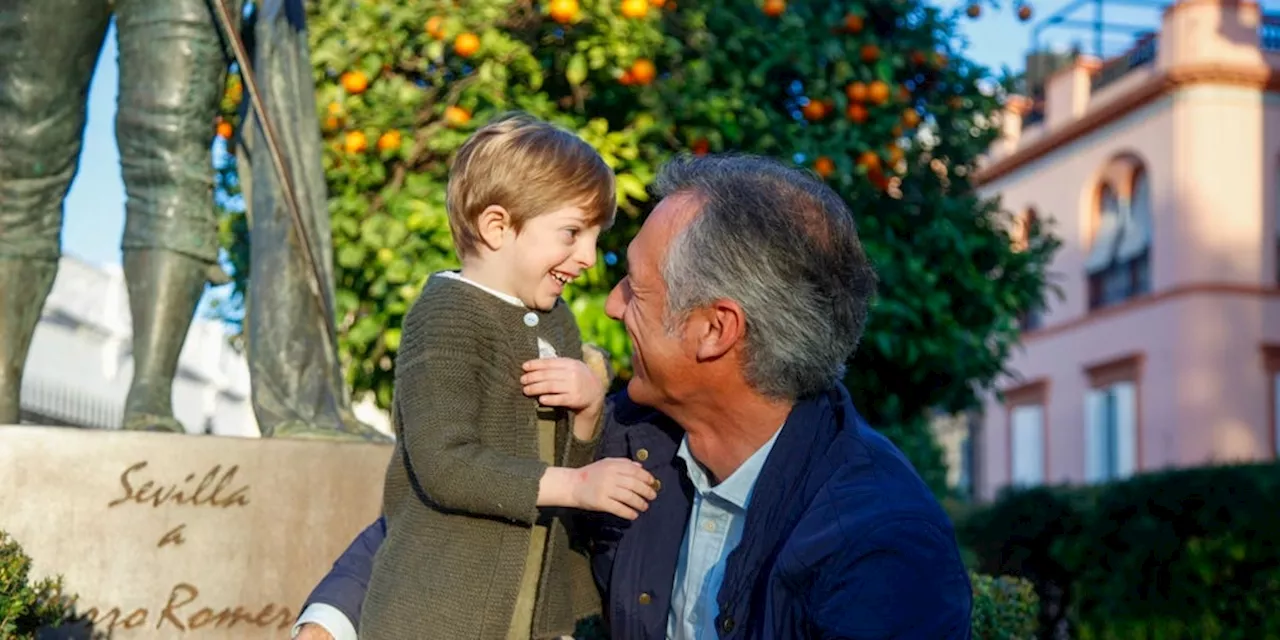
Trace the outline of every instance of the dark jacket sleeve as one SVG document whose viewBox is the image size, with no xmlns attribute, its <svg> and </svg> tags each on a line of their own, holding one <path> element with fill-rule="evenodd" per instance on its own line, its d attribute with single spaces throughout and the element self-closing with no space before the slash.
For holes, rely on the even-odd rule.
<svg viewBox="0 0 1280 640">
<path fill-rule="evenodd" d="M 844 548 L 823 568 L 810 593 L 809 606 L 814 637 L 826 639 L 967 640 L 970 636 L 971 587 L 952 534 L 927 518 L 899 518 L 879 524 L 859 541 Z"/>
<path fill-rule="evenodd" d="M 323 603 L 334 607 L 340 611 L 358 628 L 361 609 L 372 571 L 375 554 L 385 538 L 386 530 L 385 519 L 381 517 L 358 535 L 333 565 L 330 571 L 312 591 L 303 607 L 304 612 L 306 607 L 314 603 Z"/>
</svg>

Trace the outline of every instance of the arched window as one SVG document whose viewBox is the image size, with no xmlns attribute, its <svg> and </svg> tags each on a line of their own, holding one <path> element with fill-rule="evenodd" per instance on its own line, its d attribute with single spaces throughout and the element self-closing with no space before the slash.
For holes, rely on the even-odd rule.
<svg viewBox="0 0 1280 640">
<path fill-rule="evenodd" d="M 1126 189 L 1118 189 L 1113 177 L 1116 171 L 1106 172 L 1108 177 L 1098 189 L 1096 230 L 1091 249 L 1085 264 L 1089 293 L 1089 308 L 1094 309 L 1112 305 L 1151 292 L 1150 261 L 1153 217 L 1150 202 L 1150 187 L 1146 173 L 1141 166 L 1135 166 L 1128 172 Z"/>
</svg>

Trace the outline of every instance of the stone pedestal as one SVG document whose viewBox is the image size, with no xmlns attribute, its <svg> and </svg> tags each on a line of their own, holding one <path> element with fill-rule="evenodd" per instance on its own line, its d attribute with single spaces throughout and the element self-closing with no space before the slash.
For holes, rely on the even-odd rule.
<svg viewBox="0 0 1280 640">
<path fill-rule="evenodd" d="M 108 632 L 115 638 L 286 638 L 306 596 L 352 539 L 379 515 L 384 474 L 392 449 L 390 445 L 338 443 L 17 426 L 1 426 L 0 431 L 0 528 L 12 535 L 33 558 L 33 578 L 62 573 L 69 591 L 78 595 L 77 610 L 95 619 L 95 631 Z"/>
</svg>

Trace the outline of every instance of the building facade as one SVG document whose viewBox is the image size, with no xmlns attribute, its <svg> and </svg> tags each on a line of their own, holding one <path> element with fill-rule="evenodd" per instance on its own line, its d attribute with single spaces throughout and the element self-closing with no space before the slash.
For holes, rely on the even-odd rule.
<svg viewBox="0 0 1280 640">
<path fill-rule="evenodd" d="M 973 488 L 978 497 L 989 498 L 1011 484 L 1100 482 L 1163 468 L 1276 457 L 1280 387 L 1280 49 L 1280 16 L 1266 16 L 1253 1 L 1183 0 L 1165 10 L 1159 31 L 1138 39 L 1131 51 L 1107 61 L 1078 56 L 1048 76 L 1038 96 L 1012 98 L 1000 123 L 1003 134 L 980 166 L 976 179 L 984 194 L 997 195 L 1022 223 L 1034 215 L 1063 243 L 1049 271 L 1062 294 L 1026 322 L 1027 331 L 1008 367 L 1017 374 L 1000 382 L 1001 394 L 988 398 L 973 434 Z"/>
</svg>

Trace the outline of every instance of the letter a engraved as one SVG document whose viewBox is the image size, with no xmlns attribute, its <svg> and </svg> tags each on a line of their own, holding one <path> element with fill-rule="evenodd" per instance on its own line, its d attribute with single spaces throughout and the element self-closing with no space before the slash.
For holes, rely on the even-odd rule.
<svg viewBox="0 0 1280 640">
<path fill-rule="evenodd" d="M 160 540 L 156 547 L 158 548 L 168 545 L 166 544 L 180 545 L 185 543 L 185 539 L 182 534 L 182 532 L 186 525 L 185 524 L 181 524 L 165 534 Z"/>
</svg>

